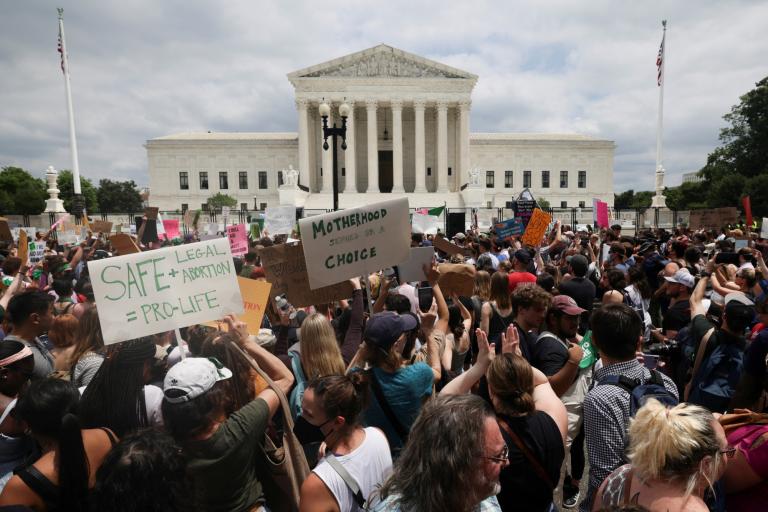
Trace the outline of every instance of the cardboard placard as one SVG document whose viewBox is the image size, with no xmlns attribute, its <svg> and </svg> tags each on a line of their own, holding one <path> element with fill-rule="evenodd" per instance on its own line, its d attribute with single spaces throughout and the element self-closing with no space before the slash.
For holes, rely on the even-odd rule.
<svg viewBox="0 0 768 512">
<path fill-rule="evenodd" d="M 447 240 L 440 236 L 433 237 L 433 246 L 437 249 L 444 252 L 449 255 L 460 254 L 471 254 L 471 249 L 461 247 Z"/>
<path fill-rule="evenodd" d="M 228 242 L 222 238 L 208 242 L 201 242 L 87 262 L 98 307 L 98 313 L 105 345 L 221 318 L 229 313 L 239 314 L 243 312 L 243 303 Z"/>
<path fill-rule="evenodd" d="M 526 230 L 521 239 L 521 243 L 534 247 L 538 247 L 551 221 L 551 215 L 536 207 L 526 228 Z"/>
<path fill-rule="evenodd" d="M 248 243 L 248 238 L 245 224 L 239 224 L 235 225 L 227 226 L 227 235 L 229 242 L 232 255 L 237 257 L 242 256 L 247 253 L 249 248 Z"/>
<path fill-rule="evenodd" d="M 264 228 L 271 236 L 282 234 L 290 235 L 296 223 L 296 210 L 295 206 L 278 206 L 274 207 L 267 207 L 265 211 Z"/>
<path fill-rule="evenodd" d="M 407 198 L 400 198 L 357 208 L 353 208 L 301 219 L 299 223 L 309 279 L 310 288 L 314 289 L 335 284 L 342 280 L 357 276 L 366 275 L 373 271 L 396 265 L 408 259 L 410 252 L 410 230 Z"/>
<path fill-rule="evenodd" d="M 271 284 L 265 281 L 255 280 L 238 276 L 237 280 L 243 300 L 243 313 L 237 316 L 238 319 L 246 323 L 249 334 L 254 335 L 258 335 L 270 296 Z M 222 327 L 221 322 L 206 322 L 206 325 L 213 327 Z"/>
<path fill-rule="evenodd" d="M 109 239 L 115 251 L 118 255 L 124 255 L 137 253 L 141 252 L 141 250 L 130 235 L 123 233 L 119 233 L 110 237 Z"/>
<path fill-rule="evenodd" d="M 272 284 L 271 297 L 285 293 L 289 302 L 295 307 L 303 307 L 318 304 L 330 303 L 338 300 L 350 298 L 353 292 L 353 288 L 349 280 L 316 289 L 310 289 L 306 263 L 301 244 L 291 245 L 281 244 L 269 247 L 263 248 L 259 252 L 267 281 Z"/>
<path fill-rule="evenodd" d="M 8 222 L 6 218 L 0 217 L 0 240 L 5 241 L 13 241 L 13 237 Z"/>
<path fill-rule="evenodd" d="M 22 265 L 27 265 L 29 256 L 28 236 L 26 231 L 21 230 L 19 234 L 18 241 L 18 257 L 20 258 Z"/>
<path fill-rule="evenodd" d="M 525 230 L 525 224 L 522 218 L 516 218 L 510 219 L 494 224 L 494 227 L 498 238 L 505 239 L 514 236 L 520 236 Z"/>
<path fill-rule="evenodd" d="M 690 212 L 689 225 L 690 229 L 719 229 L 730 224 L 736 224 L 738 221 L 738 211 L 736 207 L 725 207 L 723 208 L 701 210 L 694 210 Z"/>
<path fill-rule="evenodd" d="M 460 296 L 471 297 L 474 290 L 474 280 L 476 272 L 474 265 L 466 264 L 440 264 L 438 267 L 440 274 L 438 281 L 441 291 L 446 298 L 455 293 Z"/>
<path fill-rule="evenodd" d="M 434 258 L 434 247 L 417 247 L 411 248 L 409 258 L 405 261 L 397 265 L 400 281 L 404 283 L 418 281 L 425 281 L 427 277 L 423 270 L 424 265 L 430 267 Z"/>
<path fill-rule="evenodd" d="M 107 235 L 111 233 L 113 224 L 112 222 L 99 220 L 94 220 L 96 221 L 91 222 L 91 226 L 92 232 L 97 233 L 103 233 Z"/>
<path fill-rule="evenodd" d="M 426 214 L 414 213 L 411 220 L 411 233 L 433 235 L 437 234 L 440 223 L 439 217 Z"/>
</svg>

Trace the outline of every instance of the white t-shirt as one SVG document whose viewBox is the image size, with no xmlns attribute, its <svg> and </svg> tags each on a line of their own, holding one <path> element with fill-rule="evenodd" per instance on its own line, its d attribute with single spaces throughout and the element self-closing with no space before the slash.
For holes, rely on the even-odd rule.
<svg viewBox="0 0 768 512">
<path fill-rule="evenodd" d="M 163 426 L 163 418 L 161 408 L 163 397 L 163 390 L 159 387 L 151 384 L 144 386 L 145 405 L 146 407 L 147 418 L 151 426 Z M 82 386 L 78 389 L 81 397 L 87 386 Z"/>
<path fill-rule="evenodd" d="M 379 488 L 392 472 L 392 463 L 389 445 L 385 436 L 377 427 L 365 427 L 365 439 L 357 448 L 348 454 L 335 457 L 356 481 L 363 496 L 367 500 Z M 322 459 L 312 471 L 322 480 L 334 496 L 339 506 L 341 512 L 362 511 L 357 505 L 351 491 L 344 481 L 325 459 Z"/>
</svg>

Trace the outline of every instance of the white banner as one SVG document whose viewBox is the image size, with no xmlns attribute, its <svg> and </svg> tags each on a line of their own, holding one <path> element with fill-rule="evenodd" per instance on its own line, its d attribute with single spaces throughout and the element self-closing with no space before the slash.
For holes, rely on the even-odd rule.
<svg viewBox="0 0 768 512">
<path fill-rule="evenodd" d="M 437 234 L 438 228 L 440 223 L 439 221 L 439 217 L 435 216 L 415 213 L 412 216 L 412 232 L 418 234 L 429 234 L 433 235 Z"/>
<path fill-rule="evenodd" d="M 494 217 L 498 214 L 498 210 L 494 209 L 484 209 L 482 208 L 477 210 L 477 218 L 478 228 L 489 228 L 493 225 L 494 221 Z"/>
<path fill-rule="evenodd" d="M 295 206 L 279 206 L 275 207 L 266 207 L 265 214 L 264 228 L 270 236 L 282 234 L 291 235 L 296 221 L 296 210 Z"/>
<path fill-rule="evenodd" d="M 88 267 L 98 308 L 98 313 L 105 345 L 218 319 L 229 313 L 243 313 L 243 304 L 228 240 L 222 237 L 215 240 L 177 246 L 88 262 Z"/>
<path fill-rule="evenodd" d="M 363 207 L 343 210 L 301 219 L 299 223 L 310 288 L 314 289 L 335 284 L 352 277 L 359 276 L 382 268 L 397 265 L 410 257 L 410 233 L 408 203 L 407 197 L 382 202 Z"/>
<path fill-rule="evenodd" d="M 431 267 L 435 252 L 433 247 L 416 247 L 410 249 L 410 255 L 409 259 L 397 265 L 401 283 L 419 281 L 423 281 L 427 279 L 423 269 L 425 265 Z"/>
</svg>

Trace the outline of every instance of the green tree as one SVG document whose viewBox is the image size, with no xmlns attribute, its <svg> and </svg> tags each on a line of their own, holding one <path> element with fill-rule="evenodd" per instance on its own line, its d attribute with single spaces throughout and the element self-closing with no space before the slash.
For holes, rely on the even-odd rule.
<svg viewBox="0 0 768 512">
<path fill-rule="evenodd" d="M 35 215 L 39 214 L 44 210 L 47 197 L 45 182 L 41 179 L 36 178 L 20 167 L 7 166 L 0 169 L 0 213 L 7 214 L 24 214 Z"/>
<path fill-rule="evenodd" d="M 99 187 L 97 191 L 97 199 L 100 212 L 113 212 L 128 213 L 142 211 L 142 201 L 136 185 L 133 181 L 115 181 L 107 179 L 101 179 L 99 182 Z"/>
<path fill-rule="evenodd" d="M 549 209 L 551 207 L 549 201 L 545 199 L 541 198 L 540 198 L 536 200 L 539 208 L 544 209 Z"/>
<path fill-rule="evenodd" d="M 706 208 L 708 204 L 706 186 L 704 182 L 684 182 L 681 186 L 675 187 L 665 188 L 664 193 L 666 197 L 666 204 L 670 209 L 681 210 L 699 209 Z"/>
<path fill-rule="evenodd" d="M 218 208 L 223 206 L 234 207 L 237 205 L 237 200 L 229 195 L 224 194 L 220 193 L 220 192 L 210 197 L 209 196 L 207 203 L 211 209 Z"/>
<path fill-rule="evenodd" d="M 634 189 L 630 189 L 626 191 L 619 194 L 614 194 L 614 209 L 626 209 L 631 208 L 634 200 Z"/>
<path fill-rule="evenodd" d="M 60 190 L 60 197 L 64 202 L 64 206 L 67 211 L 72 211 L 72 200 L 74 196 L 73 173 L 68 170 L 61 170 L 58 175 L 58 179 L 57 183 Z M 86 209 L 89 214 L 98 211 L 97 191 L 90 181 L 81 175 L 80 178 L 81 188 L 81 192 L 85 200 Z"/>
</svg>

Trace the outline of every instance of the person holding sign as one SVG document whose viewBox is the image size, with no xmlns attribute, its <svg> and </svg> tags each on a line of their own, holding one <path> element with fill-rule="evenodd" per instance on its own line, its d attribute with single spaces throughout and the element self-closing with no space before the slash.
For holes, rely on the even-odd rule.
<svg viewBox="0 0 768 512">
<path fill-rule="evenodd" d="M 225 410 L 227 398 L 220 382 L 232 377 L 232 372 L 218 362 L 203 358 L 186 358 L 171 368 L 164 379 L 162 411 L 166 428 L 181 446 L 189 464 L 189 471 L 194 481 L 201 508 L 210 511 L 258 510 L 265 502 L 262 486 L 257 477 L 257 457 L 268 423 L 279 407 L 279 396 L 271 389 L 264 390 L 245 406 L 227 417 Z M 229 314 L 224 319 L 230 330 L 215 334 L 220 343 L 236 343 L 262 367 L 283 393 L 288 394 L 295 379 L 279 359 L 249 339 L 247 325 Z"/>
</svg>

